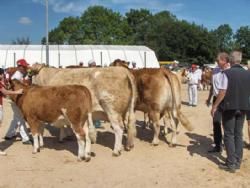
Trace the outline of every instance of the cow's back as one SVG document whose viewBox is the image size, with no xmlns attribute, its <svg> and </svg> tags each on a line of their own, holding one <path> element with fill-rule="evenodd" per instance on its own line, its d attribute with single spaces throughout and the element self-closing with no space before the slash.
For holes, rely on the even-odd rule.
<svg viewBox="0 0 250 188">
<path fill-rule="evenodd" d="M 114 110 L 124 115 L 131 104 L 131 100 L 135 100 L 133 95 L 135 95 L 136 89 L 134 83 L 133 77 L 129 71 L 123 68 L 119 67 L 109 67 L 101 69 L 99 68 L 77 69 L 67 69 L 45 68 L 41 69 L 38 75 L 34 77 L 35 82 L 40 85 L 47 85 L 54 86 L 58 85 L 75 84 L 84 85 L 90 90 L 92 98 L 93 107 L 93 111 L 108 111 L 110 114 Z"/>
<path fill-rule="evenodd" d="M 60 114 L 59 110 L 63 109 L 67 109 L 69 113 L 80 113 L 76 116 L 83 114 L 91 113 L 92 109 L 91 95 L 89 91 L 86 87 L 78 85 L 65 85 L 63 86 L 45 86 L 41 87 L 37 86 L 32 86 L 22 97 L 22 102 L 20 107 L 24 113 L 24 117 L 34 116 L 34 113 L 37 118 L 42 120 L 46 120 L 46 122 L 54 122 L 58 118 L 58 114 Z"/>
</svg>

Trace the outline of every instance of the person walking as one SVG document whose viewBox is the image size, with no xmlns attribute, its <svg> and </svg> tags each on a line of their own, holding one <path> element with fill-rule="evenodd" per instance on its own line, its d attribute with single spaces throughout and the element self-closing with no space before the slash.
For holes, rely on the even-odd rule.
<svg viewBox="0 0 250 188">
<path fill-rule="evenodd" d="M 197 88 L 200 82 L 201 78 L 199 72 L 197 72 L 197 66 L 194 64 L 191 65 L 191 70 L 188 74 L 187 76 L 188 82 L 188 90 L 189 102 L 189 106 L 197 107 L 195 106 L 197 106 L 198 96 Z"/>
<path fill-rule="evenodd" d="M 222 122 L 224 130 L 224 141 L 227 157 L 226 162 L 219 165 L 219 168 L 233 173 L 238 169 L 240 169 L 241 164 L 243 155 L 243 125 L 245 117 L 246 111 L 250 110 L 250 103 L 249 99 L 250 93 L 250 87 L 248 83 L 250 82 L 250 73 L 241 66 L 240 63 L 242 59 L 242 53 L 238 51 L 233 51 L 230 55 L 230 60 L 231 68 L 224 71 L 222 82 L 227 85 L 226 89 L 220 88 L 218 93 L 217 98 L 212 107 L 211 114 L 213 117 L 219 105 L 223 109 L 222 116 Z"/>
<path fill-rule="evenodd" d="M 14 117 L 6 134 L 4 138 L 7 140 L 9 140 L 16 137 L 16 131 L 19 126 L 20 134 L 22 139 L 22 143 L 25 144 L 32 144 L 32 142 L 30 140 L 26 125 L 25 126 L 25 121 L 23 118 L 22 114 L 17 106 L 13 103 L 12 104 L 12 108 L 14 113 Z M 25 82 L 25 80 L 28 80 L 27 74 L 28 64 L 25 59 L 19 59 L 17 62 L 17 66 L 18 66 L 17 70 L 12 76 L 10 79 L 12 80 L 16 79 L 22 82 Z"/>
<path fill-rule="evenodd" d="M 217 59 L 216 60 L 218 65 L 217 67 L 213 69 L 212 76 L 212 86 L 211 84 L 209 95 L 207 100 L 206 101 L 207 106 L 208 106 L 212 103 L 210 102 L 212 97 L 213 95 L 213 105 L 216 100 L 219 92 L 219 88 L 221 89 L 225 89 L 226 85 L 223 86 L 222 77 L 223 71 L 229 68 L 230 68 L 229 60 L 229 56 L 227 53 L 223 52 L 217 55 Z M 215 146 L 210 150 L 208 150 L 209 153 L 213 153 L 222 152 L 222 130 L 221 126 L 222 116 L 222 110 L 219 105 L 219 107 L 216 110 L 213 117 L 213 137 Z"/>
<path fill-rule="evenodd" d="M 23 93 L 23 89 L 22 89 L 15 91 L 10 91 L 6 89 L 5 88 L 3 82 L 4 84 L 4 69 L 0 68 L 0 127 L 2 126 L 3 116 L 3 96 L 6 95 L 18 94 L 22 94 Z M 8 154 L 4 151 L 3 152 L 0 148 L 0 155 L 3 156 Z"/>
</svg>

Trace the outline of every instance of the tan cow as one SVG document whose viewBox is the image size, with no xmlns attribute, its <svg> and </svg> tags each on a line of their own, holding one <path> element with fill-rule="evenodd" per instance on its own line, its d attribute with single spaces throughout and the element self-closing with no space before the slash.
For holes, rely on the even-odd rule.
<svg viewBox="0 0 250 188">
<path fill-rule="evenodd" d="M 170 145 L 176 145 L 177 141 L 176 135 L 178 128 L 179 120 L 185 128 L 190 131 L 194 129 L 189 121 L 181 111 L 181 88 L 179 79 L 177 75 L 168 70 L 164 68 L 145 68 L 143 69 L 136 69 L 130 70 L 136 79 L 136 83 L 138 92 L 138 98 L 136 103 L 135 110 L 138 110 L 148 114 L 149 118 L 153 125 L 154 129 L 154 137 L 152 143 L 157 146 L 159 143 L 160 123 L 160 119 L 164 116 L 168 117 L 172 131 L 172 137 L 170 141 Z M 127 68 L 123 65 L 125 61 L 120 61 L 116 60 L 113 64 L 116 66 L 121 66 Z M 167 139 L 168 134 L 165 138 Z M 164 129 L 167 130 L 167 128 Z"/>
<path fill-rule="evenodd" d="M 93 118 L 95 120 L 100 119 L 110 121 L 115 134 L 115 141 L 113 153 L 116 156 L 120 155 L 122 148 L 123 126 L 123 121 L 127 112 L 129 114 L 128 131 L 127 138 L 126 149 L 129 150 L 133 147 L 133 138 L 135 134 L 135 120 L 134 107 L 137 94 L 134 78 L 132 74 L 127 70 L 123 68 L 119 67 L 96 68 L 78 69 L 61 69 L 44 67 L 43 65 L 39 64 L 34 64 L 32 67 L 32 71 L 38 74 L 33 77 L 34 83 L 45 86 L 46 84 L 51 86 L 55 85 L 76 84 L 84 85 L 90 90 L 92 98 Z"/>
<path fill-rule="evenodd" d="M 89 126 L 84 123 L 88 120 L 88 124 L 93 125 L 91 113 L 92 109 L 92 104 L 91 95 L 89 91 L 86 87 L 78 85 L 52 86 L 34 86 L 36 85 L 28 86 L 23 84 L 16 80 L 11 81 L 11 85 L 14 90 L 23 89 L 25 94 L 21 95 L 14 95 L 12 98 L 17 105 L 20 109 L 25 119 L 28 123 L 30 127 L 34 142 L 33 149 L 33 153 L 38 153 L 40 146 L 44 146 L 43 139 L 43 127 L 42 123 L 51 123 L 56 126 L 57 125 L 68 124 L 73 130 L 76 136 L 78 144 L 78 160 L 82 160 L 83 158 L 87 161 L 91 160 L 90 159 L 90 154 L 91 142 L 89 136 Z"/>
<path fill-rule="evenodd" d="M 177 75 L 168 70 L 164 68 L 159 69 L 149 69 L 131 70 L 134 75 L 136 79 L 139 97 L 138 98 L 135 109 L 148 113 L 149 117 L 153 124 L 154 130 L 154 138 L 152 143 L 155 145 L 158 145 L 159 141 L 158 137 L 160 132 L 160 120 L 163 116 L 167 115 L 171 119 L 172 133 L 172 137 L 170 143 L 171 145 L 175 145 L 177 142 L 176 134 L 178 129 L 179 120 L 185 128 L 190 131 L 193 129 L 190 123 L 181 111 L 181 92 L 180 83 Z"/>
</svg>

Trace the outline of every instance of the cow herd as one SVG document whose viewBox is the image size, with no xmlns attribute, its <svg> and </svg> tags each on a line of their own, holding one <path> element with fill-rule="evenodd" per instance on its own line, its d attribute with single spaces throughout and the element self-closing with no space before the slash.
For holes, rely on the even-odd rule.
<svg viewBox="0 0 250 188">
<path fill-rule="evenodd" d="M 104 120 L 110 122 L 112 128 L 115 136 L 115 140 L 113 152 L 113 156 L 119 156 L 123 148 L 122 140 L 125 129 L 127 132 L 127 137 L 124 148 L 128 151 L 132 149 L 134 145 L 134 138 L 136 135 L 135 121 L 136 123 L 135 111 L 138 110 L 143 112 L 148 116 L 150 124 L 152 124 L 154 135 L 152 142 L 153 145 L 159 145 L 160 123 L 160 119 L 164 118 L 168 120 L 172 135 L 169 141 L 171 146 L 176 146 L 179 121 L 187 130 L 192 131 L 193 127 L 189 121 L 181 111 L 181 86 L 177 75 L 164 68 L 153 68 L 135 69 L 131 70 L 122 66 L 122 62 L 110 67 L 100 68 L 55 68 L 47 67 L 42 64 L 33 64 L 31 70 L 33 74 L 32 81 L 33 85 L 27 86 L 16 81 L 12 81 L 11 85 L 13 89 L 24 88 L 24 94 L 19 96 L 12 96 L 13 101 L 17 103 L 30 127 L 34 141 L 33 148 L 33 153 L 39 152 L 39 146 L 43 146 L 42 129 L 41 122 L 46 122 L 62 128 L 66 125 L 71 127 L 76 136 L 78 144 L 78 159 L 90 161 L 91 144 L 95 139 L 95 131 L 92 120 Z M 165 134 L 169 133 L 165 130 Z"/>
</svg>

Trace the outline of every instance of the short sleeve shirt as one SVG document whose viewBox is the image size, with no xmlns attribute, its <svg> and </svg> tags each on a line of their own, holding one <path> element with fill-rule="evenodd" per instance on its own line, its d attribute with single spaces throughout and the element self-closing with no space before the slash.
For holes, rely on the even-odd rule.
<svg viewBox="0 0 250 188">
<path fill-rule="evenodd" d="M 22 81 L 23 79 L 23 74 L 19 71 L 17 71 L 12 75 L 11 80 L 18 79 L 16 80 Z"/>
</svg>

